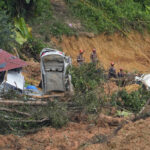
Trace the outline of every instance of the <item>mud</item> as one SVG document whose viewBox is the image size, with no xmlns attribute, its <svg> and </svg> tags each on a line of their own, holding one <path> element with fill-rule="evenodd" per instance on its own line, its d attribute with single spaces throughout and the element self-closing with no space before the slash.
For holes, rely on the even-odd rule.
<svg viewBox="0 0 150 150">
<path fill-rule="evenodd" d="M 78 54 L 80 49 L 82 49 L 86 52 L 84 54 L 86 62 L 90 62 L 90 54 L 93 48 L 96 48 L 99 60 L 101 62 L 105 69 L 109 69 L 110 62 L 115 62 L 115 66 L 119 71 L 119 68 L 123 68 L 123 69 L 131 72 L 136 71 L 142 72 L 147 73 L 145 72 L 150 72 L 150 67 L 149 69 L 150 63 L 150 35 L 147 33 L 140 34 L 136 32 L 131 32 L 133 33 L 128 34 L 128 37 L 125 37 L 117 33 L 113 35 L 107 35 L 103 34 L 96 36 L 92 36 L 90 37 L 84 34 L 82 34 L 77 37 L 68 37 L 64 36 L 61 43 L 57 39 L 53 38 L 51 39 L 54 43 L 60 47 L 62 47 L 63 50 L 66 54 L 71 56 L 74 64 L 76 64 L 76 58 Z"/>
</svg>

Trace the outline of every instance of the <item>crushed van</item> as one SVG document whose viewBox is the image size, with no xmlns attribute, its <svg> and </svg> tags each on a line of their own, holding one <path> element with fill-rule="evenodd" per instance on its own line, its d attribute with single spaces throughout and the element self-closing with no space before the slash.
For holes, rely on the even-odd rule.
<svg viewBox="0 0 150 150">
<path fill-rule="evenodd" d="M 65 91 L 73 92 L 73 87 L 71 81 L 71 76 L 68 70 L 71 65 L 72 65 L 71 58 L 68 56 L 67 56 L 62 52 L 58 50 L 49 48 L 45 48 L 41 51 L 40 55 L 41 65 L 41 72 L 42 84 L 43 94 L 48 94 L 51 92 L 59 91 L 60 92 L 67 92 Z"/>
</svg>

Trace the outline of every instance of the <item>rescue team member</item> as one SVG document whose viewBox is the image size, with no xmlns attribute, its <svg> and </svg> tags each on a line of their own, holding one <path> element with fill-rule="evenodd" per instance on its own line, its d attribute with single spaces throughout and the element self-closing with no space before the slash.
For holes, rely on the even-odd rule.
<svg viewBox="0 0 150 150">
<path fill-rule="evenodd" d="M 116 69 L 114 67 L 114 62 L 111 62 L 111 65 L 109 69 L 108 77 L 110 78 L 114 77 L 115 79 L 117 77 L 116 73 Z"/>
<path fill-rule="evenodd" d="M 124 77 L 125 75 L 122 68 L 120 68 L 120 71 L 118 73 L 118 77 Z"/>
<path fill-rule="evenodd" d="M 84 51 L 80 49 L 79 55 L 78 55 L 77 59 L 77 63 L 80 65 L 84 64 L 85 59 L 84 59 L 83 55 Z"/>
<path fill-rule="evenodd" d="M 90 58 L 92 63 L 97 63 L 98 61 L 96 50 L 95 47 L 92 51 L 91 56 L 90 54 Z"/>
</svg>

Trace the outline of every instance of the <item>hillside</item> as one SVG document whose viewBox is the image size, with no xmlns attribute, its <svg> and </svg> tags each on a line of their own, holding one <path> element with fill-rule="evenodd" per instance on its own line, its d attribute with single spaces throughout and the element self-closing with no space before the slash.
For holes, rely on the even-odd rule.
<svg viewBox="0 0 150 150">
<path fill-rule="evenodd" d="M 52 92 L 44 97 L 31 97 L 23 93 L 19 94 L 13 90 L 9 91 L 0 95 L 0 131 L 0 150 L 102 150 L 138 150 L 149 150 L 150 130 L 150 99 L 149 101 L 150 93 L 141 83 L 134 82 L 134 78 L 137 73 L 141 73 L 146 74 L 150 73 L 150 0 L 21 0 L 0 0 L 0 48 L 4 49 L 15 55 L 18 54 L 28 65 L 23 70 L 23 74 L 25 78 L 25 86 L 30 85 L 35 85 L 41 91 L 43 90 L 38 87 L 41 80 L 40 59 L 39 54 L 42 49 L 46 47 L 54 48 L 64 52 L 67 55 L 71 56 L 73 65 L 69 68 L 69 72 L 72 76 L 72 83 L 74 86 L 74 93 L 65 92 L 63 97 L 55 96 L 60 93 Z M 115 66 L 117 73 L 121 67 L 126 72 L 132 72 L 132 74 L 127 74 L 122 78 L 113 79 L 108 79 L 108 70 L 111 62 L 115 62 Z M 101 65 L 98 69 L 95 64 L 90 63 L 90 55 L 93 48 L 96 48 L 99 61 Z M 84 49 L 85 64 L 79 67 L 76 61 L 80 49 Z M 5 104 L 6 100 L 13 102 L 21 101 L 25 105 L 13 105 Z M 132 76 L 130 80 L 128 75 Z M 53 97 L 49 97 L 52 93 Z"/>
<path fill-rule="evenodd" d="M 63 50 L 66 54 L 71 56 L 73 60 L 73 63 L 76 64 L 76 58 L 78 54 L 80 49 L 82 49 L 85 51 L 84 55 L 87 62 L 89 62 L 90 56 L 90 54 L 93 48 L 96 48 L 99 59 L 100 63 L 101 62 L 105 69 L 108 69 L 110 62 L 114 61 L 116 65 L 115 67 L 118 69 L 120 68 L 124 68 L 125 70 L 133 72 L 133 71 L 137 71 L 145 73 L 150 72 L 149 66 L 150 64 L 150 36 L 147 32 L 143 35 L 142 35 L 136 32 L 132 32 L 126 37 L 124 37 L 117 33 L 112 35 L 103 35 L 105 34 L 98 35 L 94 37 L 89 37 L 85 34 L 81 34 L 78 38 L 73 36 L 69 37 L 63 36 L 62 40 L 60 43 L 57 39 L 53 38 L 52 41 L 57 45 L 63 49 Z"/>
</svg>

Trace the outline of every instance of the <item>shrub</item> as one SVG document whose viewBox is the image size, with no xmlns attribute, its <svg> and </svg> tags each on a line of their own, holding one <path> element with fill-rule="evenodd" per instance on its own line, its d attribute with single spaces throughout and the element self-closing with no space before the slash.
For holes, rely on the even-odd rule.
<svg viewBox="0 0 150 150">
<path fill-rule="evenodd" d="M 13 47 L 15 43 L 15 33 L 13 31 L 14 27 L 11 21 L 10 22 L 10 18 L 7 14 L 6 16 L 6 12 L 4 11 L 0 11 L 0 48 L 3 49 L 8 50 L 6 51 L 11 51 L 11 50 Z"/>
<path fill-rule="evenodd" d="M 28 17 L 32 16 L 36 14 L 40 14 L 43 10 L 44 9 L 46 8 L 42 6 L 44 6 L 48 7 L 50 3 L 49 0 L 21 0 L 23 1 L 17 0 L 1 0 L 0 4 L 1 8 L 0 9 L 5 10 L 13 17 Z"/>
<path fill-rule="evenodd" d="M 91 63 L 87 64 L 85 64 L 79 67 L 73 67 L 71 71 L 72 78 L 72 82 L 74 86 L 76 91 L 81 92 L 85 93 L 83 92 L 89 91 L 95 88 L 102 82 L 104 81 L 104 72 L 103 68 L 97 68 L 95 64 Z"/>
<path fill-rule="evenodd" d="M 150 96 L 150 92 L 149 92 L 144 89 L 140 88 L 139 90 L 131 92 L 132 93 L 128 93 L 124 90 L 118 91 L 118 92 L 113 94 L 112 97 L 112 102 L 115 106 L 116 105 L 122 106 L 121 107 L 133 112 L 137 112 L 140 111 L 140 110 L 144 105 L 149 98 Z"/>
<path fill-rule="evenodd" d="M 42 49 L 46 47 L 47 47 L 47 45 L 41 41 L 37 39 L 31 38 L 20 47 L 20 51 L 26 54 L 26 56 L 28 56 L 29 58 L 33 57 L 31 58 L 35 58 L 34 59 L 39 61 L 39 55 Z"/>
<path fill-rule="evenodd" d="M 103 84 L 105 80 L 104 74 L 104 70 L 102 67 L 98 68 L 97 67 L 95 64 L 91 63 L 87 64 L 85 64 L 79 67 L 73 67 L 71 70 L 72 78 L 72 82 L 74 86 L 76 94 L 75 94 L 73 98 L 73 102 L 75 102 L 75 105 L 79 106 L 77 107 L 82 107 L 81 109 L 86 112 L 89 113 L 96 113 L 100 111 L 101 107 L 101 105 L 104 100 L 103 94 L 101 94 L 101 97 L 98 93 L 97 95 L 97 88 L 102 91 L 103 89 Z"/>
<path fill-rule="evenodd" d="M 82 22 L 87 30 L 90 31 L 97 33 L 103 32 L 107 32 L 111 33 L 115 31 L 120 31 L 123 33 L 130 30 L 131 29 L 141 30 L 145 28 L 149 29 L 150 25 L 149 23 L 150 17 L 150 13 L 146 13 L 149 11 L 147 11 L 149 7 L 147 0 L 146 0 L 142 4 L 142 2 L 143 1 L 139 0 L 141 2 L 134 2 L 138 0 L 132 1 L 134 0 L 126 0 L 122 1 L 118 0 L 90 0 L 82 1 L 78 0 L 76 1 L 70 0 L 66 0 L 67 3 L 71 9 L 74 15 L 78 17 Z M 146 9 L 143 9 L 143 5 L 146 6 Z"/>
</svg>

